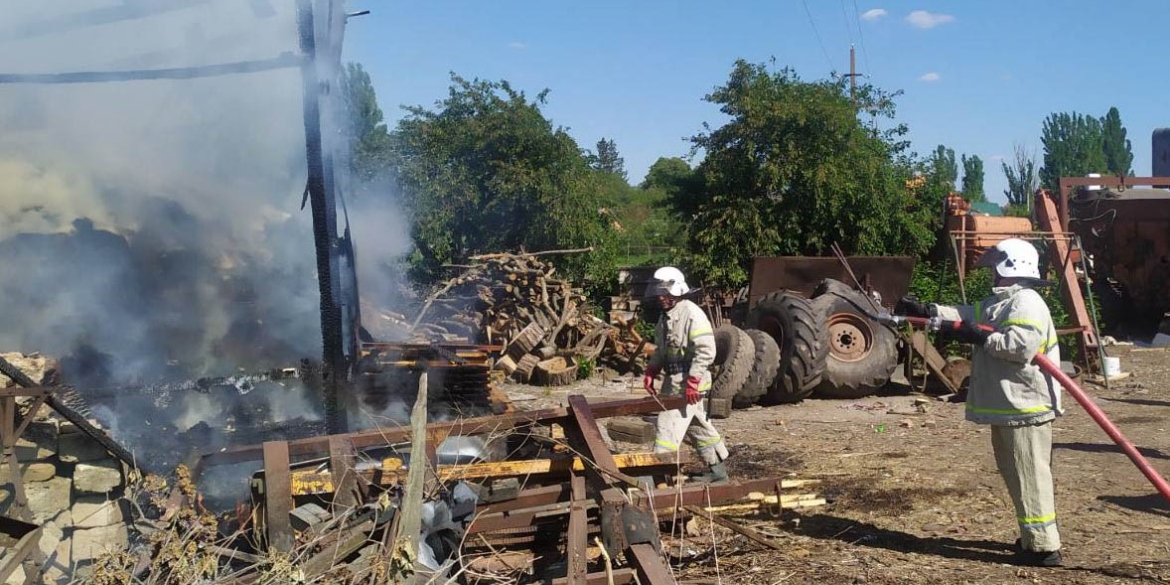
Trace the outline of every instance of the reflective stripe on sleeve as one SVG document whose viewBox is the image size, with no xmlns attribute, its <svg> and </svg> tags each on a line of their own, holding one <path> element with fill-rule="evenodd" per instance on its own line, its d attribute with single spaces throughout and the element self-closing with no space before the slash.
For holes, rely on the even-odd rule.
<svg viewBox="0 0 1170 585">
<path fill-rule="evenodd" d="M 655 442 L 656 445 L 672 451 L 679 451 L 679 445 L 662 439 L 656 439 Z"/>
<path fill-rule="evenodd" d="M 693 330 L 689 333 L 689 339 L 694 340 L 700 337 L 707 336 L 713 336 L 713 331 L 710 327 L 706 327 Z"/>
<path fill-rule="evenodd" d="M 696 448 L 701 449 L 711 447 L 723 441 L 722 436 L 717 436 L 713 438 L 704 441 L 696 442 Z"/>
</svg>

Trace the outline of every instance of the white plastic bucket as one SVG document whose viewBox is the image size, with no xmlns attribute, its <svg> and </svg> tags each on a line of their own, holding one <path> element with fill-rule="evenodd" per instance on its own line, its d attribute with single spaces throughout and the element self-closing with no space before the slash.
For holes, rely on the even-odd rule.
<svg viewBox="0 0 1170 585">
<path fill-rule="evenodd" d="M 1120 357 L 1106 356 L 1105 355 L 1103 363 L 1104 377 L 1113 377 L 1121 374 Z"/>
</svg>

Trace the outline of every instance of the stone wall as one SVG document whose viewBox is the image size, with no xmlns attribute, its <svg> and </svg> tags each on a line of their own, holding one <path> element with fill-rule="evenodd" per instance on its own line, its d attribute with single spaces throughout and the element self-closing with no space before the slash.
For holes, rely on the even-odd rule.
<svg viewBox="0 0 1170 585">
<path fill-rule="evenodd" d="M 43 527 L 40 549 L 48 559 L 44 578 L 46 583 L 67 582 L 69 576 L 83 569 L 87 562 L 105 551 L 127 547 L 129 511 L 124 496 L 127 469 L 101 446 L 70 423 L 59 419 L 49 407 L 42 407 L 18 442 L 16 450 L 31 518 L 25 520 Z M 4 358 L 23 370 L 33 379 L 40 381 L 52 372 L 52 362 L 41 357 L 18 354 L 3 354 Z M 0 514 L 18 518 L 10 472 L 6 463 L 0 466 Z M 23 582 L 23 572 L 19 570 L 7 580 L 9 584 Z M 0 373 L 0 388 L 13 384 L 8 378 Z"/>
</svg>

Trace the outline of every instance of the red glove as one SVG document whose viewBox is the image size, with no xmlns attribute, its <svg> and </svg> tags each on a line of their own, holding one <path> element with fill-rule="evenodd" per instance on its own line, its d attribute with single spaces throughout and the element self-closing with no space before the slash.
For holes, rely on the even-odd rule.
<svg viewBox="0 0 1170 585">
<path fill-rule="evenodd" d="M 648 366 L 645 371 L 644 379 L 643 381 L 645 390 L 652 395 L 656 395 L 656 390 L 654 387 L 654 383 L 655 379 L 662 369 L 658 366 Z"/>
<path fill-rule="evenodd" d="M 686 383 L 685 392 L 688 404 L 693 405 L 698 403 L 701 401 L 702 397 L 699 391 L 700 378 L 692 376 L 687 378 Z"/>
</svg>

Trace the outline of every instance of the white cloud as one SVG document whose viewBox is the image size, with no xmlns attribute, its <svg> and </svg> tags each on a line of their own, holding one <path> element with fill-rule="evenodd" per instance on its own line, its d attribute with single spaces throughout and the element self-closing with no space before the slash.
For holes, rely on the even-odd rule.
<svg viewBox="0 0 1170 585">
<path fill-rule="evenodd" d="M 928 72 L 918 77 L 918 81 L 930 82 L 939 81 L 942 77 L 936 72 Z"/>
<path fill-rule="evenodd" d="M 933 28 L 940 25 L 950 23 L 955 21 L 955 17 L 949 14 L 933 13 L 923 10 L 914 10 L 906 18 L 907 22 L 916 28 L 927 29 Z"/>
<path fill-rule="evenodd" d="M 885 9 L 879 8 L 874 8 L 869 10 L 868 10 L 861 14 L 860 18 L 867 21 L 872 21 L 877 20 L 889 14 Z"/>
<path fill-rule="evenodd" d="M 508 43 L 508 47 L 515 50 L 522 50 L 526 48 L 526 44 L 522 42 L 516 41 Z"/>
<path fill-rule="evenodd" d="M 1004 155 L 994 155 L 990 157 L 990 159 L 995 162 L 1001 162 L 1006 159 Z"/>
</svg>

